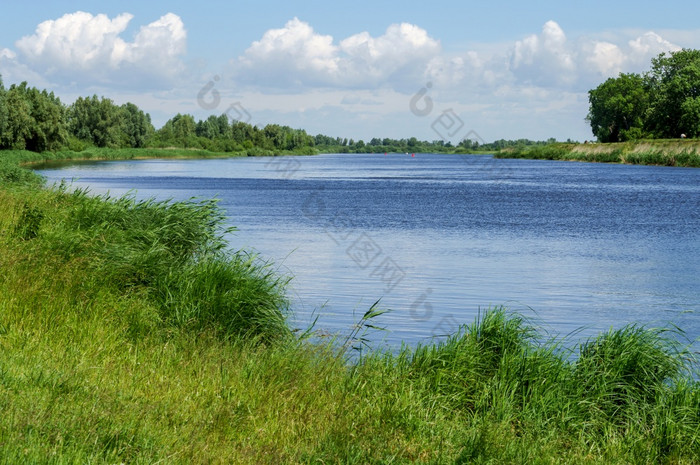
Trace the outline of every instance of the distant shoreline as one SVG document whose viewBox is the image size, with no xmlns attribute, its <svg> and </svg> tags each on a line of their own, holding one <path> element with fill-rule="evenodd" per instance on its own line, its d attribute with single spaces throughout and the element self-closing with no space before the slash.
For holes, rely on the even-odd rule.
<svg viewBox="0 0 700 465">
<path fill-rule="evenodd" d="M 700 140 L 694 139 L 685 140 L 677 139 L 662 139 L 658 140 L 645 140 L 615 143 L 555 143 L 542 146 L 529 146 L 518 148 L 505 148 L 494 154 L 494 158 L 514 158 L 613 163 L 684 167 L 700 167 Z"/>
</svg>

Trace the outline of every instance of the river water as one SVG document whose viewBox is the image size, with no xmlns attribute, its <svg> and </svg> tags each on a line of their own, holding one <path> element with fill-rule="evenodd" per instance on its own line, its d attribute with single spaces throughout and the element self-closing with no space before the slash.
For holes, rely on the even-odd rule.
<svg viewBox="0 0 700 465">
<path fill-rule="evenodd" d="M 178 199 L 217 197 L 237 231 L 230 239 L 233 248 L 252 250 L 273 263 L 278 272 L 293 276 L 288 293 L 294 308 L 293 325 L 304 329 L 318 316 L 316 328 L 344 336 L 375 301 L 390 311 L 373 322 L 388 331 L 372 331 L 370 338 L 378 345 L 416 344 L 449 334 L 490 306 L 504 305 L 532 319 L 543 333 L 580 340 L 610 328 L 632 323 L 654 326 L 673 324 L 685 331 L 690 340 L 700 337 L 700 169 L 521 160 L 496 160 L 487 155 L 399 154 L 332 154 L 308 157 L 274 157 L 190 160 L 146 160 L 63 164 L 38 170 L 51 183 L 64 179 L 95 193 Z"/>
</svg>

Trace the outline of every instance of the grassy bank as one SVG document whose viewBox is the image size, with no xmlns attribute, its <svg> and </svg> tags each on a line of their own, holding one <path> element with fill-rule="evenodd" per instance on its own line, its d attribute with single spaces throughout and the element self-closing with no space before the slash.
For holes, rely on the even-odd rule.
<svg viewBox="0 0 700 465">
<path fill-rule="evenodd" d="M 516 158 L 558 160 L 636 164 L 688 167 L 700 167 L 700 140 L 675 140 L 648 140 L 619 143 L 600 144 L 598 143 L 584 144 L 556 143 L 543 146 L 534 146 L 504 149 L 495 154 L 495 158 Z"/>
<path fill-rule="evenodd" d="M 41 188 L 30 175 L 0 183 L 0 454 L 0 463 L 625 463 L 698 463 L 700 459 L 700 387 L 691 375 L 697 364 L 669 332 L 631 326 L 567 347 L 540 334 L 534 324 L 501 308 L 489 310 L 446 342 L 388 353 L 370 352 L 348 361 L 357 336 L 372 322 L 371 312 L 345 344 L 312 343 L 287 326 L 286 279 L 255 257 L 226 250 L 223 215 L 211 201 L 176 203 L 94 198 L 79 192 Z"/>
</svg>

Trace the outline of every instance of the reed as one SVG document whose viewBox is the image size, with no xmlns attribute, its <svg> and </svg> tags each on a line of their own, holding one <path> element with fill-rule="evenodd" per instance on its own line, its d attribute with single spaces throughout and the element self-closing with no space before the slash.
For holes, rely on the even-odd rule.
<svg viewBox="0 0 700 465">
<path fill-rule="evenodd" d="M 617 163 L 670 166 L 689 167 L 700 167 L 700 141 L 693 139 L 687 140 L 643 140 L 630 142 L 601 144 L 595 143 L 588 144 L 556 143 L 540 146 L 529 146 L 503 149 L 495 154 L 495 158 L 515 158 Z"/>
<path fill-rule="evenodd" d="M 655 329 L 632 325 L 615 329 L 583 342 L 555 339 L 541 332 L 535 322 L 501 307 L 489 309 L 444 341 L 386 353 L 368 348 L 367 332 L 382 328 L 380 302 L 367 309 L 349 335 L 335 343 L 314 342 L 311 329 L 297 336 L 287 323 L 286 278 L 256 256 L 227 249 L 223 216 L 214 201 L 160 202 L 91 195 L 61 187 L 46 189 L 19 180 L 0 184 L 0 458 L 4 463 L 438 463 L 700 463 L 700 388 L 696 361 L 679 328 Z"/>
</svg>

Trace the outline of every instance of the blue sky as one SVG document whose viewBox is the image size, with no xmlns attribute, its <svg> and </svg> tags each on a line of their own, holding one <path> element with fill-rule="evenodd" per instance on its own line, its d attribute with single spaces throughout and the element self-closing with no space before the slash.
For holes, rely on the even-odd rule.
<svg viewBox="0 0 700 465">
<path fill-rule="evenodd" d="M 331 2 L 233 1 L 219 2 L 149 1 L 96 2 L 60 0 L 3 5 L 0 21 L 0 72 L 6 85 L 26 80 L 33 86 L 51 88 L 68 104 L 80 95 L 105 95 L 120 103 L 132 101 L 151 114 L 157 127 L 176 113 L 190 113 L 199 118 L 222 113 L 260 125 L 276 123 L 305 128 L 307 132 L 366 139 L 384 137 L 458 140 L 468 134 L 489 141 L 500 138 L 592 138 L 584 118 L 588 109 L 587 90 L 619 72 L 641 72 L 649 68 L 649 59 L 664 51 L 700 47 L 700 6 L 695 2 L 627 2 L 591 1 L 584 3 L 545 1 L 517 2 L 411 1 L 395 2 L 343 1 Z M 415 95 L 429 98 L 416 100 L 417 106 L 410 103 Z"/>
</svg>

